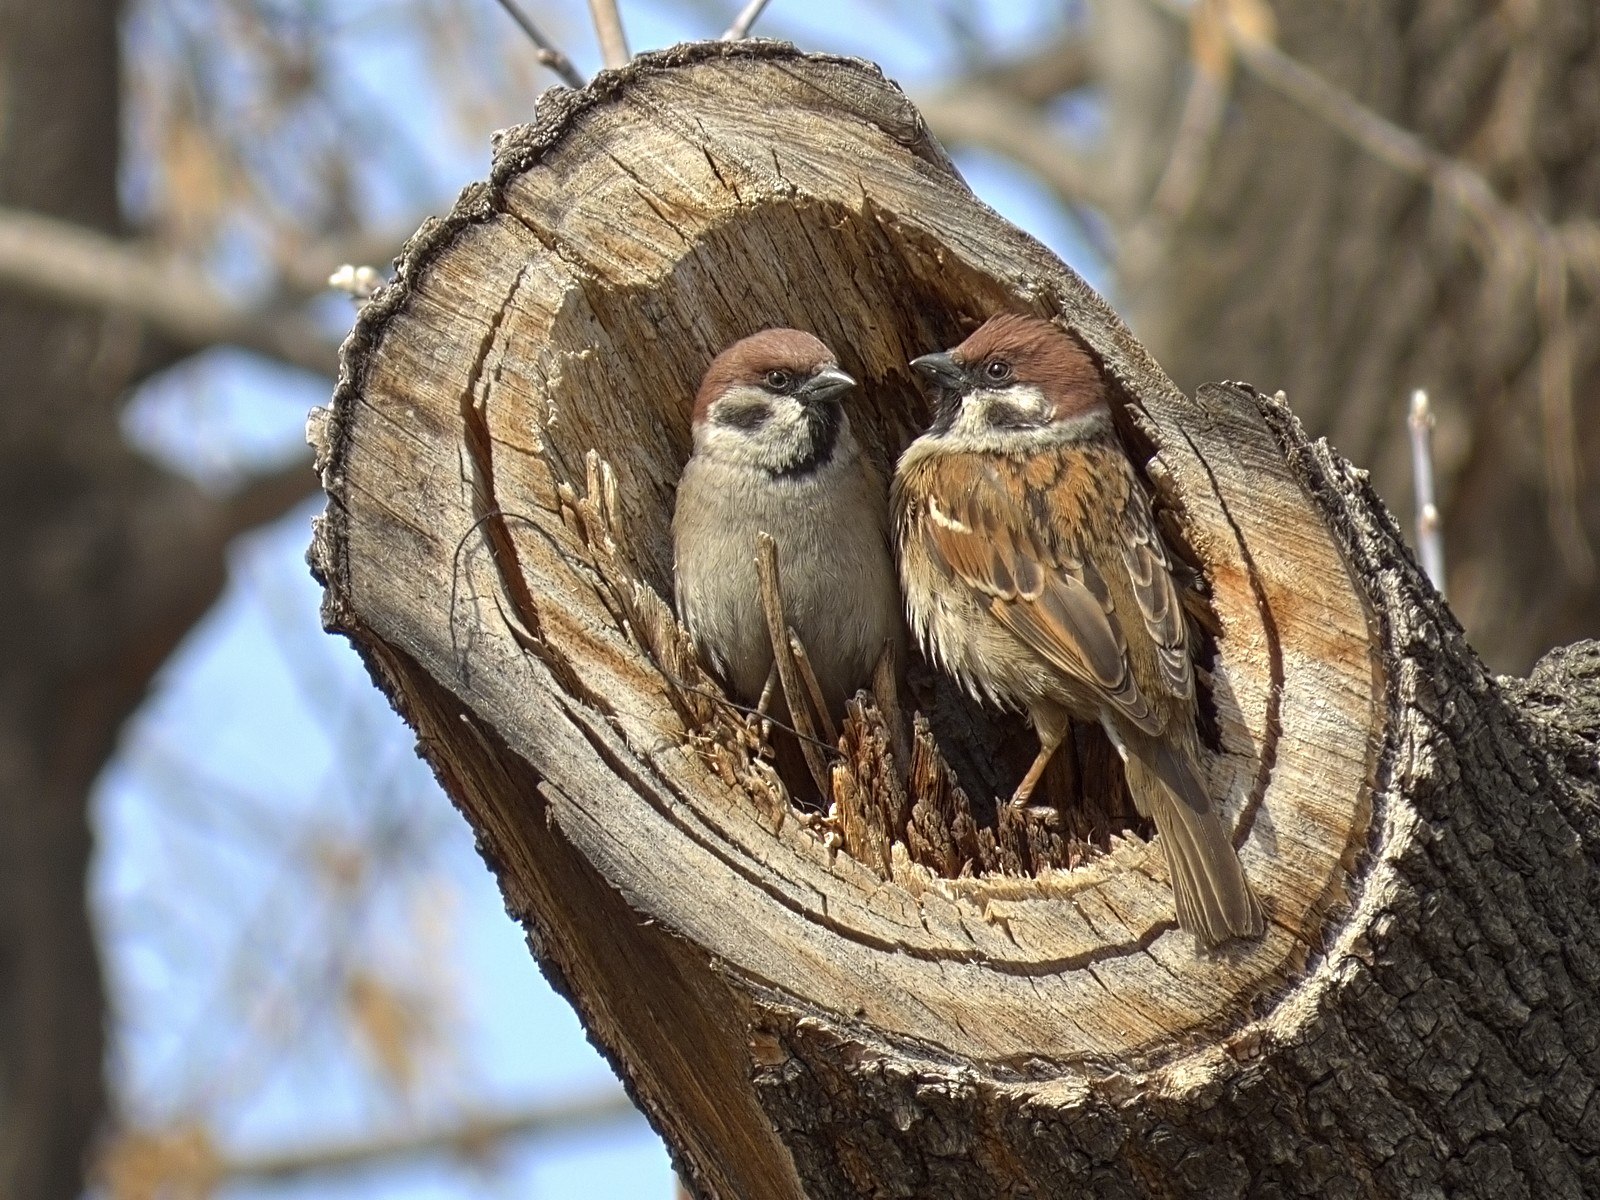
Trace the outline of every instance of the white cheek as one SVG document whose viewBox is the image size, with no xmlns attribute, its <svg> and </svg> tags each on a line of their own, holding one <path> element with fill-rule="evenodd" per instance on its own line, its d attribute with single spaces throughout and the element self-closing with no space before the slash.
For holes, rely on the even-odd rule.
<svg viewBox="0 0 1600 1200">
<path fill-rule="evenodd" d="M 1050 424 L 1053 414 L 1052 406 L 1040 390 L 1032 385 L 1015 384 L 1004 388 L 980 390 L 967 395 L 951 430 L 958 435 L 969 437 L 992 437 L 996 431 L 990 419 L 991 410 L 996 406 L 1004 406 L 1036 420 L 1042 425 Z"/>
<path fill-rule="evenodd" d="M 745 429 L 719 424 L 714 420 L 704 423 L 697 432 L 696 451 L 726 462 L 765 467 L 792 454 L 794 446 L 809 433 L 802 405 L 791 397 L 773 397 L 764 393 L 758 393 L 747 398 L 739 397 L 740 401 L 766 403 L 771 415 L 756 429 Z"/>
<path fill-rule="evenodd" d="M 773 398 L 771 405 L 771 416 L 759 432 L 769 438 L 769 444 L 785 446 L 791 446 L 809 432 L 803 406 L 791 397 L 783 396 Z"/>
<path fill-rule="evenodd" d="M 1049 421 L 1054 415 L 1053 405 L 1049 402 L 1040 389 L 1032 385 L 1015 385 L 1002 393 L 995 393 L 1013 406 L 1042 421 Z"/>
</svg>

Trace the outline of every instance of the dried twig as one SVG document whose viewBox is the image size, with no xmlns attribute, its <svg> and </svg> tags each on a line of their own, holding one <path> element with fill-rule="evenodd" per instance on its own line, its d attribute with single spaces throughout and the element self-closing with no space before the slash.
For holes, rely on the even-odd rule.
<svg viewBox="0 0 1600 1200">
<path fill-rule="evenodd" d="M 552 42 L 543 35 L 528 16 L 514 0 L 497 0 L 502 7 L 518 25 L 533 44 L 537 61 L 551 70 L 561 78 L 563 82 L 574 88 L 581 88 L 585 82 L 568 57 Z"/>
<path fill-rule="evenodd" d="M 726 31 L 722 34 L 721 40 L 739 40 L 749 37 L 751 28 L 767 6 L 769 0 L 750 0 L 740 12 Z"/>
<path fill-rule="evenodd" d="M 911 751 L 907 736 L 907 725 L 899 694 L 899 668 L 895 643 L 891 640 L 886 643 L 875 665 L 872 680 L 872 691 L 884 723 L 889 730 L 893 754 L 901 770 L 910 771 Z"/>
<path fill-rule="evenodd" d="M 829 796 L 831 775 L 811 718 L 804 691 L 789 643 L 789 633 L 782 599 L 776 542 L 765 532 L 757 537 L 757 564 L 762 604 L 781 687 L 789 708 L 790 719 L 799 735 L 798 740 L 808 768 L 823 798 Z"/>
<path fill-rule="evenodd" d="M 606 67 L 614 69 L 626 66 L 631 58 L 620 13 L 615 0 L 588 0 L 591 14 Z"/>
<path fill-rule="evenodd" d="M 838 731 L 827 708 L 820 685 L 803 644 L 791 626 L 787 631 L 789 644 L 797 670 L 815 714 L 823 737 L 830 744 L 837 744 Z"/>
<path fill-rule="evenodd" d="M 1431 445 L 1431 433 L 1434 421 L 1426 391 L 1418 389 L 1412 393 L 1408 423 L 1410 436 L 1416 503 L 1416 534 L 1418 548 L 1424 570 L 1442 596 L 1445 591 L 1445 573 L 1440 516 L 1436 503 Z"/>
</svg>

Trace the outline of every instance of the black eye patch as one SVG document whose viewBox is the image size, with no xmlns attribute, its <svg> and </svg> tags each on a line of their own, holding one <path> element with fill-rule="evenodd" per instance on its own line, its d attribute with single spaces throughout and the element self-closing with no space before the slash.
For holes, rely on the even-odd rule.
<svg viewBox="0 0 1600 1200">
<path fill-rule="evenodd" d="M 1039 427 L 1041 422 L 1036 414 L 1004 402 L 993 401 L 984 407 L 985 423 L 995 429 L 1026 429 Z"/>
<path fill-rule="evenodd" d="M 770 419 L 772 412 L 770 405 L 759 400 L 734 404 L 724 404 L 717 407 L 715 414 L 716 424 L 749 432 L 758 429 Z"/>
</svg>

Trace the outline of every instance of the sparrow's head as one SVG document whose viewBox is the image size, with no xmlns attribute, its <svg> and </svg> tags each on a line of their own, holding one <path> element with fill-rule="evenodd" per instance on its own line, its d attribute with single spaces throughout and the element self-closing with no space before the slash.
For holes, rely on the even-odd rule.
<svg viewBox="0 0 1600 1200">
<path fill-rule="evenodd" d="M 1074 337 L 1047 320 L 1031 316 L 1004 314 L 992 318 L 951 351 L 920 356 L 910 364 L 929 380 L 936 392 L 936 413 L 929 434 L 956 442 L 965 448 L 1003 452 L 1020 451 L 1100 433 L 1109 428 L 1109 410 L 1104 382 L 1089 354 Z"/>
<path fill-rule="evenodd" d="M 768 329 L 734 343 L 716 357 L 705 374 L 696 397 L 692 418 L 696 454 L 789 477 L 804 476 L 831 462 L 847 424 L 841 398 L 856 382 L 838 367 L 834 354 L 816 336 L 792 329 Z"/>
</svg>

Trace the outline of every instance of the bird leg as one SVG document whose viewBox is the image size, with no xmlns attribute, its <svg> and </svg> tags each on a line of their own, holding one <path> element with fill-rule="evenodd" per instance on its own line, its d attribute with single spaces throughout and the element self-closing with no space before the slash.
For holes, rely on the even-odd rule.
<svg viewBox="0 0 1600 1200">
<path fill-rule="evenodd" d="M 765 717 L 773 706 L 773 699 L 778 693 L 778 659 L 773 659 L 773 666 L 766 668 L 766 682 L 762 686 L 762 697 L 755 702 L 755 716 L 760 717 Z"/>
<path fill-rule="evenodd" d="M 1019 808 L 1027 805 L 1054 754 L 1063 740 L 1070 725 L 1064 713 L 1053 713 L 1043 714 L 1036 712 L 1031 715 L 1040 743 L 1040 748 L 1031 766 L 1011 797 L 1010 806 Z"/>
</svg>

